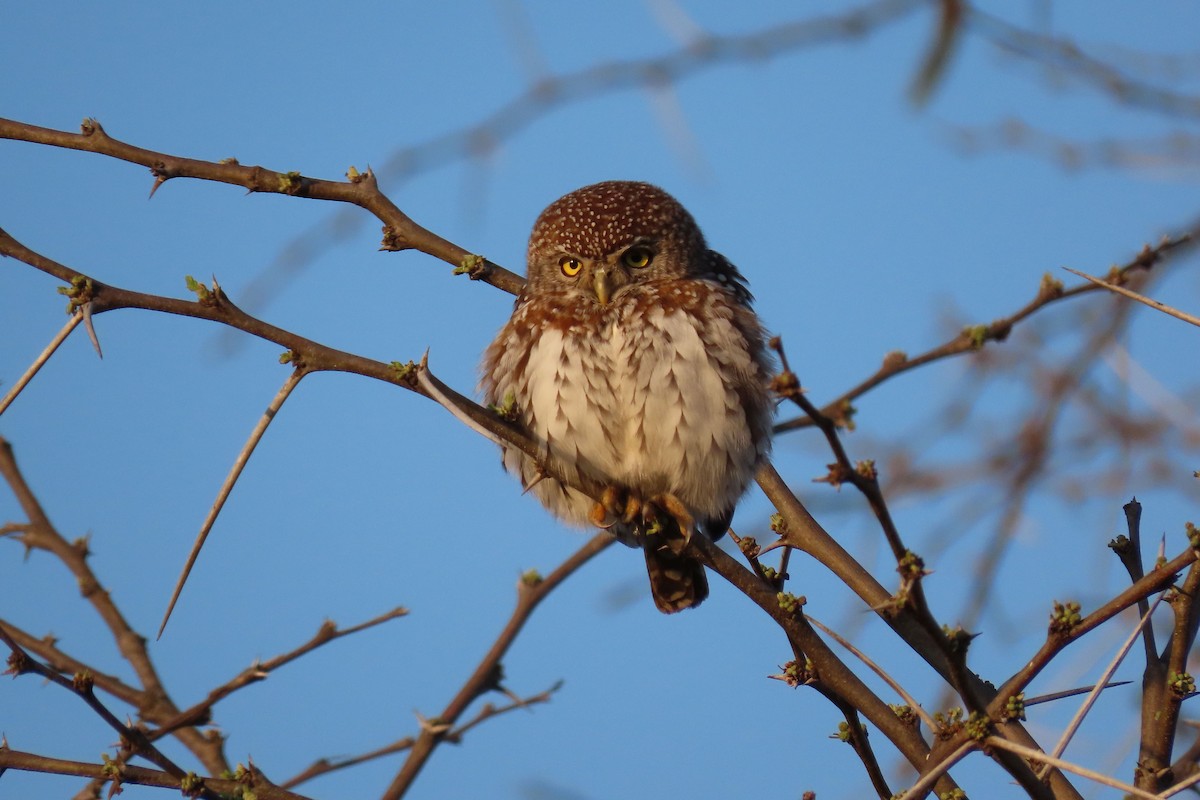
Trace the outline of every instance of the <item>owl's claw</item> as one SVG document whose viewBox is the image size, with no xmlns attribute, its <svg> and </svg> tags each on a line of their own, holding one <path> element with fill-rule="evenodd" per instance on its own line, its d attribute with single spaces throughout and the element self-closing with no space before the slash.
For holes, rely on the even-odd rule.
<svg viewBox="0 0 1200 800">
<path fill-rule="evenodd" d="M 590 521 L 598 527 L 606 529 L 618 524 L 635 527 L 639 538 L 662 527 L 663 518 L 668 517 L 676 523 L 684 546 L 689 542 L 695 527 L 695 520 L 681 500 L 671 493 L 660 494 L 645 500 L 636 491 L 613 485 L 606 487 L 599 500 L 594 505 L 589 515 Z M 680 538 L 672 536 L 677 543 Z"/>
<path fill-rule="evenodd" d="M 608 528 L 618 523 L 631 525 L 638 520 L 646 506 L 640 497 L 633 491 L 614 485 L 610 485 L 604 489 L 600 499 L 593 507 L 589 516 L 591 521 L 598 527 Z"/>
<path fill-rule="evenodd" d="M 597 528 L 607 529 L 613 526 L 617 520 L 610 518 L 608 511 L 603 502 L 596 502 L 593 506 L 589 514 L 589 519 Z"/>
<path fill-rule="evenodd" d="M 685 545 L 689 542 L 695 527 L 695 521 L 691 514 L 679 498 L 670 493 L 664 493 L 653 498 L 648 505 L 656 510 L 660 509 L 672 518 L 676 523 L 682 536 Z"/>
<path fill-rule="evenodd" d="M 622 521 L 628 525 L 634 523 L 643 512 L 647 505 L 635 493 L 629 492 L 626 498 L 624 511 L 621 517 Z"/>
</svg>

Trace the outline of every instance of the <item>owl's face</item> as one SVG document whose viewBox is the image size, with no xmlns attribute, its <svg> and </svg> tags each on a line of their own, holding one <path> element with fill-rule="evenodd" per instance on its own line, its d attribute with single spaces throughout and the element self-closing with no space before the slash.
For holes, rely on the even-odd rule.
<svg viewBox="0 0 1200 800">
<path fill-rule="evenodd" d="M 639 283 L 698 275 L 706 252 L 704 239 L 690 214 L 671 196 L 652 185 L 636 182 L 611 181 L 584 187 L 557 200 L 539 215 L 530 239 L 528 253 L 528 291 L 542 293 L 562 290 L 604 306 L 625 288 Z"/>
</svg>

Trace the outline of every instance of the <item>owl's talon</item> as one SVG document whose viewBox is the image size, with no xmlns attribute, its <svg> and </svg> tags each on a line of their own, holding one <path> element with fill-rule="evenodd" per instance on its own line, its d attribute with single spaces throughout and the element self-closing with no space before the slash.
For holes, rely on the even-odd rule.
<svg viewBox="0 0 1200 800">
<path fill-rule="evenodd" d="M 689 542 L 695 527 L 695 520 L 684 504 L 674 495 L 670 493 L 665 493 L 654 498 L 652 504 L 662 510 L 676 522 L 683 537 L 685 544 Z"/>
<path fill-rule="evenodd" d="M 623 512 L 624 501 L 622 496 L 623 492 L 620 487 L 613 485 L 609 485 L 604 488 L 598 505 L 602 506 L 607 514 L 610 514 L 615 517 L 620 517 Z"/>
<path fill-rule="evenodd" d="M 627 497 L 624 512 L 622 516 L 622 521 L 627 525 L 632 524 L 639 516 L 647 505 L 635 494 L 630 492 Z"/>
<path fill-rule="evenodd" d="M 607 529 L 613 526 L 617 520 L 610 518 L 609 513 L 603 502 L 596 502 L 593 506 L 589 514 L 589 520 L 597 527 L 603 529 Z"/>
<path fill-rule="evenodd" d="M 634 492 L 621 486 L 611 485 L 605 488 L 596 507 L 603 510 L 603 517 L 596 517 L 600 512 L 593 508 L 592 521 L 595 522 L 597 518 L 612 519 L 604 528 L 620 522 L 626 525 L 631 525 L 638 519 L 644 508 L 644 504 L 641 498 Z"/>
</svg>

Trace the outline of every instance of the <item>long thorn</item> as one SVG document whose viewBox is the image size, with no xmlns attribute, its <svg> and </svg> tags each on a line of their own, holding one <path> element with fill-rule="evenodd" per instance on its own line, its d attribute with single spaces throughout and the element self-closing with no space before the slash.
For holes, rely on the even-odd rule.
<svg viewBox="0 0 1200 800">
<path fill-rule="evenodd" d="M 1113 681 L 1103 684 L 1094 684 L 1067 690 L 1039 695 L 1031 698 L 1027 698 L 1024 702 L 1025 707 L 1056 701 L 1088 693 L 1099 687 L 1104 690 L 1121 687 L 1133 683 L 1133 681 Z"/>
<path fill-rule="evenodd" d="M 436 402 L 447 410 L 461 422 L 473 430 L 501 447 L 507 447 L 511 444 L 480 423 L 460 407 L 453 397 L 443 389 L 443 384 L 432 375 L 428 368 L 428 360 L 429 354 L 428 349 L 423 356 L 417 371 L 417 380 L 422 389 Z"/>
<path fill-rule="evenodd" d="M 1162 795 L 1154 794 L 1117 780 L 1098 772 L 993 735 L 984 739 L 984 745 L 1009 751 L 1028 759 L 1056 767 L 1064 771 L 1070 772 L 1146 800 L 1160 800 Z"/>
<path fill-rule="evenodd" d="M 1123 287 L 1111 283 L 1074 269 L 1063 267 L 1068 271 L 1110 291 L 1142 303 L 1150 307 L 1193 325 L 1200 326 L 1200 318 L 1188 314 L 1163 303 L 1152 299 Z"/>
<path fill-rule="evenodd" d="M 978 746 L 974 741 L 966 741 L 938 764 L 923 774 L 915 784 L 902 794 L 906 797 L 923 797 L 941 777 L 945 773 L 959 761 Z"/>
<path fill-rule="evenodd" d="M 83 304 L 82 311 L 83 321 L 90 340 L 100 359 L 104 359 L 101 347 L 92 322 L 92 302 Z"/>
<path fill-rule="evenodd" d="M 926 725 L 930 731 L 936 732 L 937 728 L 935 721 L 920 705 L 918 701 L 884 670 L 864 653 L 843 637 L 810 615 L 805 614 L 805 619 L 823 631 L 860 660 L 891 687 Z"/>
<path fill-rule="evenodd" d="M 1067 727 L 1051 755 L 1057 758 L 1061 756 L 1083 720 L 1101 693 L 1140 635 L 1143 628 L 1149 624 L 1150 619 L 1165 595 L 1161 593 L 1142 617 L 1112 660 Z M 1051 769 L 1051 764 L 1045 764 L 1038 773 L 1039 779 L 1044 779 Z"/>
<path fill-rule="evenodd" d="M 83 319 L 82 312 L 76 312 L 69 320 L 19 379 L 0 402 L 0 416 L 7 408 L 49 359 L 66 338 Z"/>
<path fill-rule="evenodd" d="M 194 542 L 186 562 L 177 581 L 158 631 L 157 638 L 161 639 L 162 634 L 206 539 L 227 499 L 250 457 L 271 422 L 292 391 L 306 373 L 300 369 L 291 373 L 262 416 L 242 449 L 219 491 L 217 496 Z"/>
</svg>

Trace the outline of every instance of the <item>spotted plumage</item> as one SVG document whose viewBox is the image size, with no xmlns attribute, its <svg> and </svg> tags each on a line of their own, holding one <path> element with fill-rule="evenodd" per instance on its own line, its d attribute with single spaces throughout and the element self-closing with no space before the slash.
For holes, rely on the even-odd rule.
<svg viewBox="0 0 1200 800">
<path fill-rule="evenodd" d="M 542 444 L 545 456 L 569 481 L 583 476 L 612 490 L 595 499 L 542 474 L 535 462 L 514 448 L 504 449 L 503 463 L 552 513 L 571 524 L 605 524 L 624 543 L 644 549 L 654 603 L 667 614 L 699 604 L 709 593 L 702 566 L 681 552 L 691 524 L 714 539 L 726 531 L 737 502 L 768 452 L 772 405 L 768 388 L 770 368 L 762 327 L 750 307 L 751 297 L 737 268 L 709 248 L 690 214 L 669 194 L 646 183 L 612 181 L 585 187 L 556 200 L 538 218 L 529 241 L 527 283 L 511 318 L 485 353 L 481 383 L 488 403 L 513 406 L 518 419 Z"/>
</svg>

